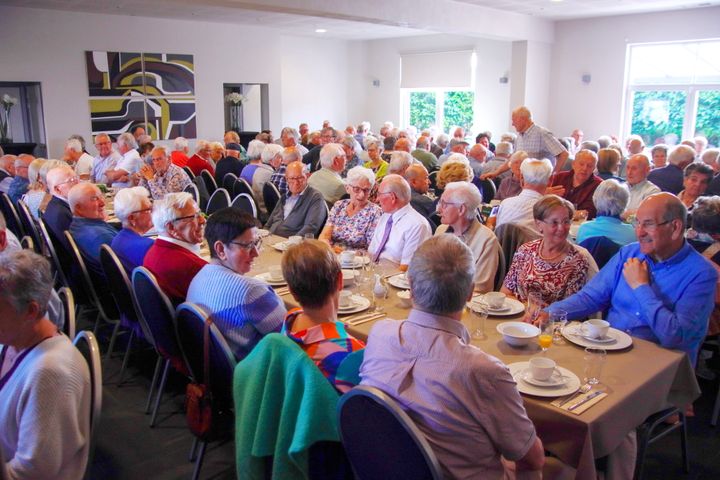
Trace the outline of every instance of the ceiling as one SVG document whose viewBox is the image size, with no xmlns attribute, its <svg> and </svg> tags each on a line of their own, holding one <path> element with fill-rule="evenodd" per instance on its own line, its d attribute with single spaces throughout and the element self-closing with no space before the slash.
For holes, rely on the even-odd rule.
<svg viewBox="0 0 720 480">
<path fill-rule="evenodd" d="M 3 5 L 84 12 L 216 22 L 233 24 L 261 26 L 278 29 L 287 34 L 307 36 L 321 36 L 350 40 L 365 40 L 423 35 L 437 32 L 400 26 L 391 18 L 384 22 L 380 13 L 363 10 L 371 6 L 361 0 L 355 3 L 358 7 L 356 15 L 341 14 L 334 6 L 335 2 L 319 0 L 307 0 L 307 4 L 294 0 L 133 0 L 2 0 Z M 719 5 L 719 0 L 588 0 L 453 0 L 446 3 L 455 2 L 551 20 L 564 20 L 578 18 L 661 11 Z M 437 0 L 413 0 L 420 9 L 425 2 L 433 3 Z M 374 17 L 372 23 L 350 20 L 351 17 L 362 19 Z M 326 29 L 326 33 L 315 33 L 318 28 Z"/>
</svg>

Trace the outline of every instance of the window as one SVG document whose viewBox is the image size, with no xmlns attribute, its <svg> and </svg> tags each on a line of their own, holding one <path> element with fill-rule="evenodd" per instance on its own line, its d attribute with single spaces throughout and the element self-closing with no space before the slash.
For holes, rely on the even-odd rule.
<svg viewBox="0 0 720 480">
<path fill-rule="evenodd" d="M 420 131 L 428 127 L 436 126 L 447 132 L 453 127 L 458 126 L 462 127 L 468 132 L 472 127 L 474 115 L 474 92 L 470 90 L 456 90 L 434 89 L 432 90 L 408 90 L 404 92 L 404 107 L 403 124 L 415 126 Z"/>
<path fill-rule="evenodd" d="M 707 137 L 710 145 L 716 146 L 720 144 L 720 40 L 643 45 L 630 45 L 624 127 L 626 135 L 632 133 L 641 135 L 648 146 L 659 143 L 676 144 L 683 139 L 701 135 Z"/>
</svg>

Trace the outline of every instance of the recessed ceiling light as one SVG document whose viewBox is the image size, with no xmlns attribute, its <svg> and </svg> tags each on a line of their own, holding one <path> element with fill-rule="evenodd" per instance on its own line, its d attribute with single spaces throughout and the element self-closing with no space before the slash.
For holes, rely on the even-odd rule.
<svg viewBox="0 0 720 480">
<path fill-rule="evenodd" d="M 327 31 L 328 30 L 321 28 L 317 28 L 319 29 L 315 29 L 315 33 L 326 33 Z"/>
</svg>

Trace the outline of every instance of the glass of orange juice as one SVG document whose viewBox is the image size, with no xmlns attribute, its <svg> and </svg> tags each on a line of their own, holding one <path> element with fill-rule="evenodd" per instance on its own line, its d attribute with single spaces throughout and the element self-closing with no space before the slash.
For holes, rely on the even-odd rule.
<svg viewBox="0 0 720 480">
<path fill-rule="evenodd" d="M 542 349 L 544 355 L 553 342 L 554 322 L 549 319 L 539 326 L 541 330 L 538 340 L 539 345 Z"/>
</svg>

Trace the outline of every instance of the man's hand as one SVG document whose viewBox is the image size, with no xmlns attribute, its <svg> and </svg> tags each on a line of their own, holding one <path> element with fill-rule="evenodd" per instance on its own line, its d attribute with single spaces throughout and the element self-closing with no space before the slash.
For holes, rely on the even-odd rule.
<svg viewBox="0 0 720 480">
<path fill-rule="evenodd" d="M 480 180 L 492 179 L 496 177 L 498 175 L 494 172 L 490 172 L 482 174 L 479 176 Z"/>
<path fill-rule="evenodd" d="M 562 197 L 565 193 L 565 189 L 563 186 L 557 185 L 559 186 L 555 186 L 547 187 L 545 194 L 552 194 L 557 195 Z"/>
<path fill-rule="evenodd" d="M 625 263 L 623 269 L 623 275 L 626 281 L 633 290 L 640 286 L 649 284 L 649 276 L 647 264 L 646 262 L 637 258 L 629 258 Z"/>
<path fill-rule="evenodd" d="M 142 165 L 139 171 L 140 175 L 148 181 L 152 180 L 154 177 L 154 170 L 148 165 Z"/>
</svg>

